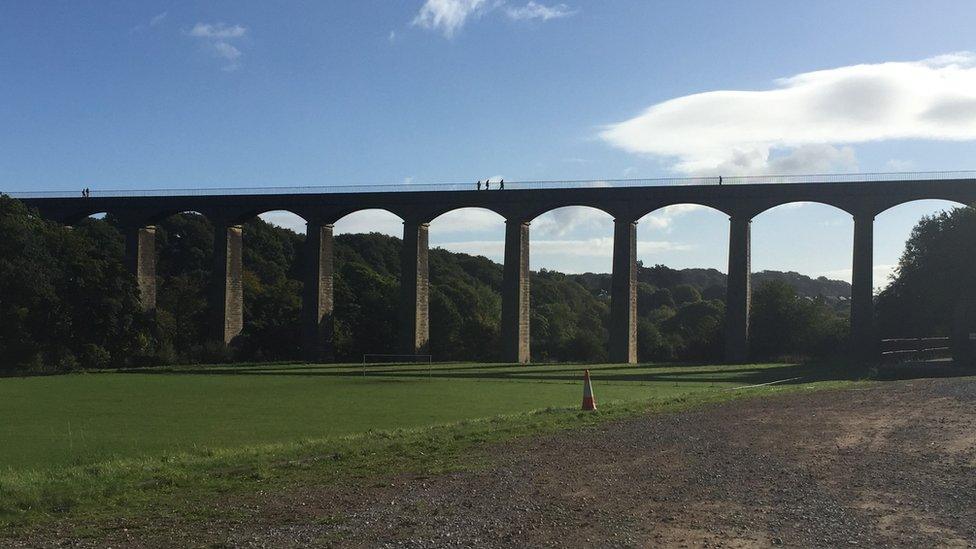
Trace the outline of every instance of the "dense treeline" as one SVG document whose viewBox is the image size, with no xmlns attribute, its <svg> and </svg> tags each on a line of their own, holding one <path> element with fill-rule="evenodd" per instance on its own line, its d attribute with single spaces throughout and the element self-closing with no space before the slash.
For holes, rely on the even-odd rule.
<svg viewBox="0 0 976 549">
<path fill-rule="evenodd" d="M 0 334 L 0 369 L 66 371 L 81 367 L 115 367 L 202 361 L 241 360 L 289 360 L 301 357 L 300 303 L 304 236 L 254 219 L 244 228 L 244 331 L 232 350 L 212 342 L 215 324 L 208 308 L 213 236 L 209 221 L 196 214 L 177 214 L 156 225 L 158 309 L 154 315 L 140 311 L 135 283 L 123 267 L 123 238 L 111 218 L 85 220 L 72 230 L 34 217 L 19 201 L 0 196 Z M 675 270 L 661 265 L 641 267 L 638 271 L 638 350 L 641 361 L 716 361 L 723 356 L 724 274 L 708 269 Z M 377 234 L 337 235 L 335 245 L 335 347 L 338 360 L 360 360 L 363 353 L 396 353 L 400 239 Z M 430 254 L 430 350 L 437 360 L 500 360 L 501 266 L 487 259 L 433 248 Z M 757 359 L 788 355 L 824 355 L 844 349 L 847 330 L 846 283 L 788 273 L 763 272 L 754 276 L 752 346 Z M 532 273 L 531 345 L 534 361 L 602 361 L 607 359 L 610 275 L 602 274 L 571 275 L 545 270 Z"/>
<path fill-rule="evenodd" d="M 957 312 L 963 307 L 969 307 L 976 295 L 976 208 L 960 208 L 923 218 L 912 231 L 891 282 L 877 297 L 876 310 L 880 335 L 887 338 L 950 335 Z"/>
<path fill-rule="evenodd" d="M 83 222 L 71 231 L 31 216 L 20 202 L 0 196 L 0 341 L 0 368 L 7 370 L 48 370 L 63 371 L 86 367 L 119 366 L 130 360 L 137 361 L 152 351 L 152 320 L 139 311 L 135 281 L 124 271 L 122 237 L 111 225 L 101 222 Z"/>
</svg>

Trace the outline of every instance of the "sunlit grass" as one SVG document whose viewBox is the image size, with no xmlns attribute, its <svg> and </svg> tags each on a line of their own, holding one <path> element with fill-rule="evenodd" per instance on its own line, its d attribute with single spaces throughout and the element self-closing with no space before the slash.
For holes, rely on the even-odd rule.
<svg viewBox="0 0 976 549">
<path fill-rule="evenodd" d="M 529 366 L 452 364 L 367 366 L 364 377 L 362 365 L 278 365 L 167 368 L 138 373 L 102 373 L 49 377 L 0 379 L 0 438 L 0 523 L 28 528 L 52 518 L 76 517 L 88 521 L 161 512 L 191 515 L 207 512 L 215 495 L 280 489 L 292 483 L 324 484 L 349 475 L 367 478 L 403 470 L 435 471 L 474 465 L 471 451 L 487 443 L 540 432 L 585 425 L 649 411 L 667 411 L 744 396 L 847 385 L 826 369 L 793 365 L 686 366 L 556 365 Z M 590 368 L 600 410 L 596 415 L 579 412 L 582 369 Z M 736 388 L 783 380 L 792 381 L 748 389 Z"/>
<path fill-rule="evenodd" d="M 582 369 L 591 369 L 598 403 L 671 397 L 689 392 L 713 390 L 792 377 L 796 367 L 779 365 L 702 366 L 540 365 L 532 366 L 440 364 L 436 365 L 370 365 L 363 376 L 363 365 L 292 365 L 196 368 L 150 373 L 104 373 L 28 378 L 0 379 L 0 463 L 0 470 L 86 464 L 114 458 L 147 456 L 205 448 L 229 448 L 353 434 L 367 431 L 419 427 L 554 407 L 572 407 L 580 401 Z"/>
</svg>

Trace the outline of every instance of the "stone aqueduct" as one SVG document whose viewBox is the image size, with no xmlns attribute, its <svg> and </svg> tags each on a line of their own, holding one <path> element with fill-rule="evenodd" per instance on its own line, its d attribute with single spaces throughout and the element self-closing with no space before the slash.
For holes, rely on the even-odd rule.
<svg viewBox="0 0 976 549">
<path fill-rule="evenodd" d="M 524 364 L 530 361 L 529 256 L 530 223 L 542 213 L 565 206 L 587 206 L 604 211 L 614 218 L 610 342 L 610 360 L 621 363 L 636 363 L 636 225 L 644 215 L 673 204 L 698 204 L 723 212 L 730 218 L 726 337 L 726 359 L 732 363 L 747 359 L 750 298 L 750 220 L 770 208 L 793 202 L 816 202 L 839 208 L 854 217 L 851 329 L 855 350 L 866 357 L 874 349 L 873 310 L 873 223 L 876 215 L 901 203 L 925 199 L 942 199 L 969 205 L 976 204 L 976 179 L 865 180 L 746 184 L 701 184 L 670 186 L 613 186 L 572 188 L 518 188 L 510 183 L 507 190 L 478 191 L 474 190 L 381 191 L 273 194 L 274 188 L 248 194 L 63 197 L 26 197 L 21 199 L 47 218 L 70 225 L 94 213 L 107 212 L 118 218 L 126 234 L 126 264 L 136 277 L 145 309 L 155 309 L 155 275 L 154 224 L 173 214 L 192 210 L 207 216 L 215 228 L 214 294 L 212 298 L 216 336 L 229 344 L 243 329 L 242 222 L 267 211 L 285 210 L 300 215 L 307 223 L 308 264 L 304 266 L 303 337 L 308 360 L 332 359 L 333 319 L 333 223 L 352 212 L 384 208 L 403 219 L 403 239 L 399 345 L 404 353 L 423 353 L 428 344 L 428 225 L 435 217 L 458 208 L 479 207 L 498 213 L 506 220 L 501 328 L 504 360 Z"/>
</svg>

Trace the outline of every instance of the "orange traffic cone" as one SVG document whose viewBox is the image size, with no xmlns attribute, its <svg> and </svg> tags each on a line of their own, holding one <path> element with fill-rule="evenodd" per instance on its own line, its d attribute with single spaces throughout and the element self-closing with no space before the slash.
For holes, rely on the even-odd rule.
<svg viewBox="0 0 976 549">
<path fill-rule="evenodd" d="M 584 371 L 584 381 L 582 409 L 584 410 L 591 411 L 596 410 L 596 404 L 592 389 L 589 371 L 588 369 Z"/>
</svg>

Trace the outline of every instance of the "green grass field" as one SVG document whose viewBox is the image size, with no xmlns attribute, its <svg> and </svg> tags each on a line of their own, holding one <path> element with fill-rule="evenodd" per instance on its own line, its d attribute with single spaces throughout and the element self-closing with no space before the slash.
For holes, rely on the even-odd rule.
<svg viewBox="0 0 976 549">
<path fill-rule="evenodd" d="M 106 372 L 44 377 L 0 379 L 0 525 L 34 528 L 53 519 L 89 524 L 161 513 L 189 515 L 212 512 L 214 498 L 227 493 L 241 494 L 326 483 L 343 478 L 371 478 L 399 471 L 436 471 L 474 466 L 490 456 L 477 453 L 487 443 L 558 429 L 577 427 L 644 412 L 678 410 L 688 406 L 774 392 L 848 385 L 848 374 L 835 368 L 774 364 L 726 366 L 706 365 L 484 365 L 458 364 L 369 366 L 363 376 L 363 365 L 313 365 L 283 364 L 164 368 L 131 372 Z M 580 412 L 583 368 L 590 368 L 600 411 L 596 414 Z M 741 389 L 778 380 L 784 383 Z"/>
<path fill-rule="evenodd" d="M 370 431 L 420 427 L 555 407 L 570 407 L 580 404 L 582 365 L 522 366 L 499 365 L 369 366 L 364 377 L 362 366 L 266 366 L 157 370 L 153 373 L 102 373 L 45 377 L 0 379 L 0 441 L 0 468 L 18 469 L 87 464 L 113 458 L 165 455 L 190 450 L 228 448 L 340 436 Z M 709 391 L 794 377 L 796 367 L 775 365 L 673 367 L 604 365 L 591 367 L 598 404 L 664 398 L 695 391 Z"/>
</svg>

